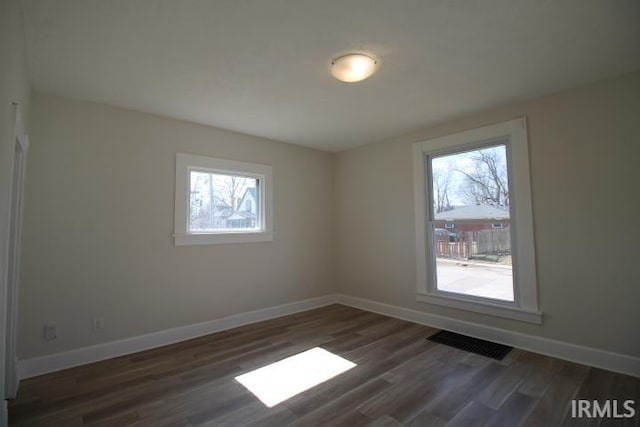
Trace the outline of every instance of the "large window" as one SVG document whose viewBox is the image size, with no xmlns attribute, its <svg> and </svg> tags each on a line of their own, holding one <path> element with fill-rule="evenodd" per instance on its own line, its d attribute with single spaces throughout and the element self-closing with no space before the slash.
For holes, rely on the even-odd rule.
<svg viewBox="0 0 640 427">
<path fill-rule="evenodd" d="M 414 157 L 418 277 L 418 301 L 443 305 L 536 323 L 541 321 L 537 300 L 527 141 L 525 119 L 512 121 L 426 141 L 414 145 Z"/>
<path fill-rule="evenodd" d="M 176 167 L 175 244 L 180 245 L 251 242 L 272 240 L 272 210 L 271 167 L 263 165 L 177 153 Z"/>
</svg>

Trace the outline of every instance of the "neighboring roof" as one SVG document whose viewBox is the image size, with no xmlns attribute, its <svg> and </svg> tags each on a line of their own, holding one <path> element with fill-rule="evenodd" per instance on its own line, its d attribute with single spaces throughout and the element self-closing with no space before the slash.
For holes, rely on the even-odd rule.
<svg viewBox="0 0 640 427">
<path fill-rule="evenodd" d="M 509 211 L 501 207 L 494 206 L 483 204 L 479 204 L 475 205 L 465 206 L 455 208 L 451 210 L 438 213 L 435 214 L 435 219 L 438 220 L 452 221 L 457 220 L 484 219 L 509 219 Z"/>
<path fill-rule="evenodd" d="M 232 208 L 228 207 L 224 207 L 219 209 L 214 213 L 216 217 L 217 216 L 225 218 L 233 214 L 234 212 Z"/>
<path fill-rule="evenodd" d="M 237 211 L 225 219 L 230 220 L 237 220 L 250 219 L 254 219 L 255 215 L 254 214 L 250 212 Z"/>
</svg>

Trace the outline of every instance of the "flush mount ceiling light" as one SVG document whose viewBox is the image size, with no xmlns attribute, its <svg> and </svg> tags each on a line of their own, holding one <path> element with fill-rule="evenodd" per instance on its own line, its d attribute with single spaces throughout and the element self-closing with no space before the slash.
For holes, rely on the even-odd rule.
<svg viewBox="0 0 640 427">
<path fill-rule="evenodd" d="M 344 82 L 359 82 L 369 77 L 375 72 L 377 65 L 377 61 L 371 57 L 363 54 L 349 54 L 340 57 L 332 61 L 331 66 L 331 74 L 337 79 Z"/>
</svg>

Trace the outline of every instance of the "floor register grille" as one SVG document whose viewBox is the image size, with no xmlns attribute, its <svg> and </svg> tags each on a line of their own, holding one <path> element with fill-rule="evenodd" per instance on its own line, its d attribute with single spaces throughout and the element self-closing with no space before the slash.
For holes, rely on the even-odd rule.
<svg viewBox="0 0 640 427">
<path fill-rule="evenodd" d="M 452 332 L 443 330 L 436 333 L 427 338 L 428 340 L 477 354 L 498 360 L 501 360 L 508 354 L 512 347 L 459 334 Z"/>
</svg>

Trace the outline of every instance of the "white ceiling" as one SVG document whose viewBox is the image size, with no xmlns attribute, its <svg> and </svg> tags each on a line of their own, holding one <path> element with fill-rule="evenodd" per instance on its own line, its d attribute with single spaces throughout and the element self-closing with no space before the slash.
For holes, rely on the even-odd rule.
<svg viewBox="0 0 640 427">
<path fill-rule="evenodd" d="M 640 0 L 629 0 L 150 0 L 24 0 L 27 51 L 33 86 L 36 90 L 138 110 L 330 151 L 337 151 L 402 134 L 456 117 L 640 69 Z M 377 74 L 362 83 L 348 84 L 333 80 L 327 69 L 332 58 L 351 51 L 371 53 L 381 61 Z"/>
</svg>

